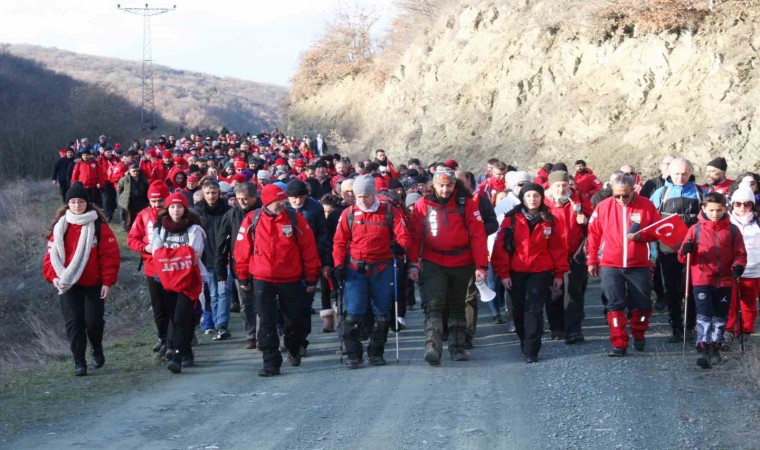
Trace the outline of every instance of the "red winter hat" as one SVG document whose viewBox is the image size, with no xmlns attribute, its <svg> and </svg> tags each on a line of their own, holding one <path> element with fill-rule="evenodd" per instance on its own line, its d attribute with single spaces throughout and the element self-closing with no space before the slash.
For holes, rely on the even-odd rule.
<svg viewBox="0 0 760 450">
<path fill-rule="evenodd" d="M 145 153 L 146 155 L 153 158 L 157 157 L 158 152 L 156 150 L 152 149 L 145 151 Z"/>
<path fill-rule="evenodd" d="M 234 168 L 235 170 L 240 169 L 245 169 L 246 167 L 246 163 L 243 161 L 236 161 L 234 164 Z"/>
<path fill-rule="evenodd" d="M 458 163 L 457 161 L 452 159 L 449 159 L 445 161 L 444 164 L 446 166 L 452 170 L 457 170 L 458 168 Z"/>
<path fill-rule="evenodd" d="M 287 161 L 283 158 L 277 158 L 275 162 L 275 166 L 282 165 L 287 165 Z"/>
<path fill-rule="evenodd" d="M 179 204 L 187 208 L 188 204 L 186 197 L 178 191 L 166 197 L 165 206 L 168 207 L 173 204 Z"/>
<path fill-rule="evenodd" d="M 162 157 L 165 159 L 169 159 L 173 156 L 171 151 L 167 150 L 163 151 Z"/>
<path fill-rule="evenodd" d="M 274 184 L 268 184 L 263 188 L 261 196 L 264 207 L 272 203 L 279 200 L 286 200 L 287 196 L 286 192 L 280 187 Z"/>
<path fill-rule="evenodd" d="M 121 144 L 120 143 L 116 143 L 114 146 L 114 150 L 117 150 L 122 148 Z"/>
<path fill-rule="evenodd" d="M 188 177 L 186 181 L 188 182 L 186 183 L 198 183 L 199 181 L 199 177 L 197 176 L 192 175 Z"/>
<path fill-rule="evenodd" d="M 295 160 L 294 167 L 304 167 L 306 166 L 306 162 L 303 160 L 301 159 Z"/>
<path fill-rule="evenodd" d="M 232 177 L 231 178 L 232 181 L 236 181 L 239 183 L 244 183 L 246 180 L 244 175 L 242 174 L 237 174 Z"/>
<path fill-rule="evenodd" d="M 148 190 L 148 199 L 166 199 L 169 195 L 169 191 L 168 187 L 165 182 L 159 180 L 155 180 L 150 186 Z"/>
<path fill-rule="evenodd" d="M 183 166 L 187 165 L 187 160 L 181 157 L 176 157 L 178 158 L 174 158 L 174 164 L 178 166 Z"/>
</svg>

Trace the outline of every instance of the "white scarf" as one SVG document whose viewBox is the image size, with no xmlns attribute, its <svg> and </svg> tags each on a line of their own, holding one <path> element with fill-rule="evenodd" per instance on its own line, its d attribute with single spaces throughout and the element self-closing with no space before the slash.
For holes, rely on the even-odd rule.
<svg viewBox="0 0 760 450">
<path fill-rule="evenodd" d="M 87 263 L 93 244 L 95 229 L 94 221 L 98 218 L 96 211 L 92 210 L 83 214 L 77 215 L 68 210 L 65 215 L 54 225 L 53 236 L 53 245 L 49 248 L 50 261 L 63 288 L 58 290 L 59 295 L 64 293 L 74 285 L 80 278 Z M 65 234 L 69 223 L 82 226 L 75 253 L 68 266 L 64 266 L 66 258 L 65 245 Z"/>
<path fill-rule="evenodd" d="M 739 216 L 731 212 L 730 214 L 735 221 L 743 226 L 746 226 L 754 220 L 754 212 L 749 213 L 744 216 Z"/>
<path fill-rule="evenodd" d="M 371 207 L 367 208 L 366 208 L 361 204 L 357 202 L 356 205 L 361 211 L 369 213 L 373 213 L 377 211 L 379 207 L 380 203 L 379 197 L 376 196 L 375 201 Z"/>
</svg>

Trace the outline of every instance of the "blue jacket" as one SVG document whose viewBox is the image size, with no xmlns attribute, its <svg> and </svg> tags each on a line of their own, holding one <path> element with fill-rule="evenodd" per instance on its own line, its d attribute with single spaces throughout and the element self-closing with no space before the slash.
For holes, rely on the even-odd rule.
<svg viewBox="0 0 760 450">
<path fill-rule="evenodd" d="M 669 176 L 664 185 L 656 190 L 652 195 L 650 199 L 663 217 L 675 214 L 678 214 L 688 227 L 694 224 L 698 221 L 698 216 L 701 209 L 701 202 L 704 196 L 700 187 L 695 184 L 692 179 L 683 186 L 676 186 Z"/>
</svg>

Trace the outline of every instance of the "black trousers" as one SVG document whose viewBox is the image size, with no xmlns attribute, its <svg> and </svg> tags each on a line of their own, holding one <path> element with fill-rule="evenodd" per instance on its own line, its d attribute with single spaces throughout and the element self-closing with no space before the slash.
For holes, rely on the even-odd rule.
<svg viewBox="0 0 760 450">
<path fill-rule="evenodd" d="M 66 203 L 65 197 L 70 185 L 68 182 L 59 182 L 59 192 L 61 196 L 63 203 Z"/>
<path fill-rule="evenodd" d="M 192 355 L 191 346 L 195 321 L 194 303 L 186 294 L 165 290 L 164 300 L 167 309 L 172 319 L 172 325 L 171 348 L 179 350 L 182 355 Z"/>
<path fill-rule="evenodd" d="M 254 292 L 254 303 L 259 318 L 258 343 L 263 355 L 264 366 L 268 368 L 279 368 L 282 364 L 282 356 L 279 350 L 279 338 L 276 327 L 278 315 L 282 314 L 285 346 L 291 355 L 298 355 L 300 347 L 304 345 L 307 331 L 311 319 L 310 308 L 303 282 L 281 283 L 276 283 L 258 280 L 254 280 L 253 286 Z"/>
<path fill-rule="evenodd" d="M 101 285 L 91 286 L 81 286 L 76 284 L 67 291 L 59 296 L 61 307 L 71 351 L 75 361 L 84 363 L 88 339 L 93 348 L 101 347 L 104 329 L 104 301 L 100 299 Z"/>
<path fill-rule="evenodd" d="M 333 293 L 330 288 L 330 284 L 328 281 L 328 279 L 323 276 L 319 276 L 319 280 L 321 295 L 321 310 L 325 310 L 332 309 L 332 301 Z M 332 279 L 333 285 L 334 287 L 337 282 L 333 279 Z"/>
<path fill-rule="evenodd" d="M 668 306 L 669 314 L 669 321 L 674 332 L 682 333 L 683 327 L 682 301 L 685 294 L 685 265 L 678 261 L 676 253 L 660 253 L 661 274 L 665 289 L 665 298 Z M 686 329 L 693 330 L 696 325 L 696 308 L 691 290 L 688 297 L 688 314 L 686 318 Z"/>
<path fill-rule="evenodd" d="M 168 303 L 163 300 L 166 296 L 166 293 L 161 284 L 152 277 L 146 275 L 146 284 L 150 298 L 154 321 L 156 327 L 158 338 L 162 339 L 166 339 L 170 321 L 173 319 L 173 315 L 168 305 Z"/>
<path fill-rule="evenodd" d="M 102 200 L 101 189 L 94 187 L 85 189 L 87 190 L 90 200 L 97 206 L 102 208 Z"/>
<path fill-rule="evenodd" d="M 582 326 L 585 315 L 584 309 L 585 301 L 585 295 L 588 279 L 587 266 L 584 258 L 579 261 L 571 258 L 570 265 L 570 270 L 566 278 L 567 282 L 563 288 L 567 294 L 565 302 L 564 321 L 566 336 L 577 335 L 582 334 Z"/>
<path fill-rule="evenodd" d="M 544 305 L 551 301 L 551 287 L 553 279 L 553 271 L 533 273 L 512 272 L 512 288 L 510 292 L 513 305 L 513 316 L 516 332 L 521 341 L 521 347 L 525 355 L 537 356 L 540 350 L 544 324 L 543 311 Z"/>
<path fill-rule="evenodd" d="M 104 187 L 101 192 L 103 208 L 104 215 L 109 223 L 112 221 L 114 213 L 117 207 L 117 199 L 116 192 L 115 188 L 112 183 L 106 182 Z"/>
</svg>

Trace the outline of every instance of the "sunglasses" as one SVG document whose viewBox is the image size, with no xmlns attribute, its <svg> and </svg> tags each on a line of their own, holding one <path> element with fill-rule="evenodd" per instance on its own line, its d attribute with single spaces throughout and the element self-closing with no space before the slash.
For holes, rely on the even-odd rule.
<svg viewBox="0 0 760 450">
<path fill-rule="evenodd" d="M 614 198 L 619 199 L 627 199 L 631 197 L 632 195 L 630 192 L 629 194 L 625 194 L 613 195 Z"/>
<path fill-rule="evenodd" d="M 734 207 L 738 207 L 751 208 L 754 206 L 754 203 L 750 202 L 734 202 L 733 205 Z"/>
</svg>

